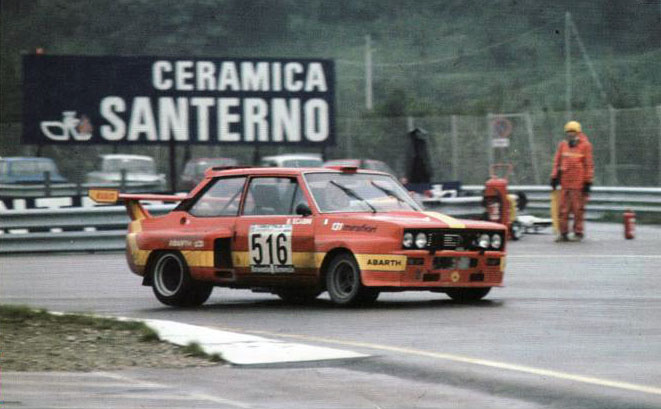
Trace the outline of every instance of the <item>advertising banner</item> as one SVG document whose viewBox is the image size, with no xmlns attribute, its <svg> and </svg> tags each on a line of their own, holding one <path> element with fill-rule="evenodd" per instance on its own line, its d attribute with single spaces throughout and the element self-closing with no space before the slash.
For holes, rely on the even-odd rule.
<svg viewBox="0 0 661 409">
<path fill-rule="evenodd" d="M 30 55 L 23 58 L 23 132 L 21 143 L 28 144 L 154 144 L 174 142 L 184 144 L 258 144 L 333 145 L 335 136 L 334 105 L 334 65 L 332 60 L 314 59 L 196 58 L 152 57 L 115 57 Z"/>
</svg>

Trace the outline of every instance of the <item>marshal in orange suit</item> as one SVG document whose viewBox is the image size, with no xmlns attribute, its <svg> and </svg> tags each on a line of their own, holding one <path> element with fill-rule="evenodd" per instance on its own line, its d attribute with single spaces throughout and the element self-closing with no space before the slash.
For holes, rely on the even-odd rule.
<svg viewBox="0 0 661 409">
<path fill-rule="evenodd" d="M 569 241 L 569 215 L 573 214 L 573 240 L 582 240 L 584 236 L 584 208 L 592 185 L 594 174 L 594 167 L 592 146 L 587 137 L 582 131 L 580 123 L 571 120 L 564 127 L 566 139 L 559 143 L 553 162 L 553 169 L 551 175 L 551 187 L 555 190 L 557 186 L 561 186 L 559 209 L 560 222 L 559 227 L 559 234 L 556 241 Z"/>
</svg>

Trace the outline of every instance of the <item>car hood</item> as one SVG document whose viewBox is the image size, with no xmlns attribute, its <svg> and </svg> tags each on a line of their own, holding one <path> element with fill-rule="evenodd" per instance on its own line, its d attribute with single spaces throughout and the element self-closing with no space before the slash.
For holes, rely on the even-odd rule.
<svg viewBox="0 0 661 409">
<path fill-rule="evenodd" d="M 430 211 L 416 212 L 409 211 L 405 212 L 364 213 L 352 213 L 349 217 L 352 222 L 368 224 L 370 223 L 385 223 L 394 226 L 403 228 L 430 229 L 449 228 L 464 229 L 488 229 L 505 230 L 505 225 L 490 222 L 464 219 L 458 219 L 438 212 Z"/>
</svg>

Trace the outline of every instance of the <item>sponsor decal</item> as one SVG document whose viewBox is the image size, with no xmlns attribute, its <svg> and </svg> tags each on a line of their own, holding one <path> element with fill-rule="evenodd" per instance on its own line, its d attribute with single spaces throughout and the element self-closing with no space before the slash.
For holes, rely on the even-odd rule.
<svg viewBox="0 0 661 409">
<path fill-rule="evenodd" d="M 185 248 L 203 248 L 204 246 L 204 241 L 202 240 L 180 239 L 171 239 L 168 243 L 169 248 L 170 247 Z"/>
<path fill-rule="evenodd" d="M 382 267 L 380 266 L 395 267 L 402 267 L 403 263 L 401 259 L 388 259 L 378 258 L 374 258 L 372 259 L 368 259 L 367 261 L 367 265 L 370 266 L 377 266 Z"/>
<path fill-rule="evenodd" d="M 325 59 L 256 58 L 177 58 L 146 56 L 137 57 L 28 55 L 23 57 L 24 105 L 31 107 L 24 116 L 22 142 L 30 144 L 157 144 L 162 143 L 235 144 L 285 144 L 334 145 L 334 84 L 335 80 L 334 61 Z"/>
<path fill-rule="evenodd" d="M 407 256 L 401 255 L 377 254 L 356 254 L 355 256 L 361 270 L 380 271 L 385 271 L 398 272 L 405 271 L 407 263 Z"/>
<path fill-rule="evenodd" d="M 291 218 L 287 219 L 287 224 L 296 225 L 311 225 L 312 223 L 312 219 L 310 218 Z"/>
<path fill-rule="evenodd" d="M 360 232 L 373 233 L 377 231 L 377 227 L 375 226 L 371 226 L 366 224 L 358 225 L 351 225 L 345 224 L 342 229 L 344 231 L 356 232 Z"/>
</svg>

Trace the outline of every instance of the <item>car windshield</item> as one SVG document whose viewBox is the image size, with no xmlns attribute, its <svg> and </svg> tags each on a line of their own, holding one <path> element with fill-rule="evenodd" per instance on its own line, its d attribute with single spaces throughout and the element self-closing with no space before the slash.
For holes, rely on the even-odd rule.
<svg viewBox="0 0 661 409">
<path fill-rule="evenodd" d="M 347 173 L 340 174 L 334 173 L 306 173 L 305 178 L 308 186 L 321 212 L 367 212 L 410 211 L 420 211 L 421 209 L 409 195 L 405 189 L 392 177 L 385 175 L 358 173 L 351 174 Z"/>
<path fill-rule="evenodd" d="M 19 161 L 15 161 L 11 163 L 11 174 L 19 176 L 23 176 L 39 174 L 39 175 L 46 171 L 51 172 L 51 174 L 57 173 L 56 167 L 53 162 L 44 160 L 21 160 Z"/>
<path fill-rule="evenodd" d="M 125 170 L 129 173 L 134 173 L 155 174 L 156 172 L 154 163 L 152 160 L 142 159 L 114 158 L 110 159 L 104 159 L 102 167 L 102 171 L 107 172 L 120 172 L 121 170 Z"/>
<path fill-rule="evenodd" d="M 319 159 L 307 158 L 305 159 L 295 159 L 285 160 L 281 163 L 283 167 L 292 167 L 296 168 L 303 167 L 321 167 L 324 163 Z"/>
</svg>

